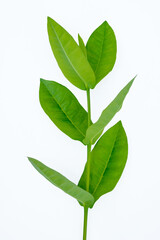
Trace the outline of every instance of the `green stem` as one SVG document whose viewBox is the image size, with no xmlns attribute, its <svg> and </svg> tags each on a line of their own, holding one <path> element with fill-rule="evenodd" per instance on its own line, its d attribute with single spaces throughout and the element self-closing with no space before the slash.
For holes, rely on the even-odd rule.
<svg viewBox="0 0 160 240">
<path fill-rule="evenodd" d="M 88 128 L 91 124 L 91 108 L 90 95 L 90 89 L 87 89 L 87 101 L 88 115 Z"/>
<path fill-rule="evenodd" d="M 89 193 L 89 189 L 90 173 L 90 158 L 91 148 L 91 144 L 90 142 L 87 146 L 87 174 L 86 185 L 86 189 Z M 86 240 L 87 238 L 87 226 L 88 212 L 88 208 L 86 207 L 84 207 L 84 220 L 83 235 L 83 240 Z M 88 128 L 91 124 L 91 110 L 90 95 L 90 89 L 87 89 L 87 99 L 88 115 Z"/>
<path fill-rule="evenodd" d="M 88 208 L 84 207 L 84 221 L 83 234 L 83 240 L 86 240 L 87 238 L 87 224 L 88 212 Z"/>
<path fill-rule="evenodd" d="M 86 185 L 86 189 L 89 193 L 89 188 L 90 174 L 90 158 L 91 144 L 88 144 L 87 147 L 87 174 Z"/>
<path fill-rule="evenodd" d="M 90 158 L 91 148 L 91 144 L 90 142 L 87 146 L 87 174 L 86 185 L 86 189 L 89 193 L 89 189 L 90 173 Z M 90 95 L 90 89 L 87 89 L 87 98 L 88 114 L 88 128 L 91 124 L 91 110 Z"/>
</svg>

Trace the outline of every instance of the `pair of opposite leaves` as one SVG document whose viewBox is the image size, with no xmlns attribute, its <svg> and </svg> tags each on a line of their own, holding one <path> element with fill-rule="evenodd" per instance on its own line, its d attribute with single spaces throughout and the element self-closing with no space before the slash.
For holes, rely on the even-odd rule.
<svg viewBox="0 0 160 240">
<path fill-rule="evenodd" d="M 114 65 L 116 57 L 116 39 L 113 31 L 106 21 L 93 32 L 88 41 L 86 47 L 81 37 L 78 36 L 79 42 L 79 46 L 67 31 L 52 19 L 48 17 L 48 33 L 51 47 L 59 66 L 66 78 L 74 85 L 83 90 L 90 88 L 94 88 L 96 84 L 110 72 Z M 127 142 L 127 138 L 121 122 L 119 122 L 107 131 L 103 135 L 96 144 L 91 153 L 91 167 L 89 192 L 85 191 L 86 187 L 86 179 L 87 167 L 86 165 L 78 186 L 70 181 L 59 173 L 49 168 L 37 160 L 32 158 L 28 158 L 32 164 L 45 178 L 68 194 L 77 199 L 82 206 L 92 207 L 95 202 L 99 197 L 113 189 L 117 183 L 124 169 L 127 158 L 128 147 Z M 73 139 L 81 141 L 85 145 L 90 143 L 94 144 L 101 134 L 103 130 L 113 117 L 120 109 L 125 98 L 134 80 L 134 79 L 129 82 L 103 112 L 97 122 L 93 124 L 88 128 L 88 114 L 68 88 L 54 81 L 48 81 L 41 79 L 40 86 L 40 103 L 45 112 L 59 129 Z"/>
</svg>

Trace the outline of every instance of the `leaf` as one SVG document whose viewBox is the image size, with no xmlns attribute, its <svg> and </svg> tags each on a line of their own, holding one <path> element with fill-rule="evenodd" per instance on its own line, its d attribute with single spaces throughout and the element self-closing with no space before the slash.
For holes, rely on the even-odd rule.
<svg viewBox="0 0 160 240">
<path fill-rule="evenodd" d="M 69 89 L 68 89 L 64 86 L 58 83 L 57 82 L 40 79 L 40 92 L 39 90 L 40 103 L 42 107 L 45 112 L 57 127 L 63 132 L 73 139 L 76 140 L 82 141 L 84 139 L 88 125 L 88 114 L 80 104 L 76 98 Z"/>
<path fill-rule="evenodd" d="M 115 63 L 117 50 L 116 39 L 114 32 L 110 26 L 105 20 L 91 35 L 88 40 L 86 47 L 87 51 L 87 57 L 90 64 L 95 73 L 96 79 L 96 83 L 100 82 L 112 69 Z"/>
<path fill-rule="evenodd" d="M 83 40 L 79 34 L 78 35 L 79 47 L 80 47 L 85 57 L 87 58 L 87 53 L 85 45 L 83 41 Z"/>
<path fill-rule="evenodd" d="M 121 108 L 124 100 L 129 90 L 132 85 L 135 78 L 135 76 L 119 93 L 116 97 L 103 111 L 97 122 L 91 125 L 87 130 L 85 139 L 83 141 L 84 144 L 89 144 L 90 141 L 93 145 L 99 136 L 99 134 L 111 120 L 114 116 Z"/>
<path fill-rule="evenodd" d="M 94 148 L 91 153 L 90 164 L 91 162 L 90 169 L 90 182 L 89 191 L 93 196 L 96 201 L 104 194 L 109 192 L 113 190 L 120 178 L 124 168 L 127 160 L 128 150 L 127 135 L 126 137 L 125 131 L 122 125 L 121 120 L 102 135 L 102 136 L 96 144 Z M 86 190 L 86 181 L 87 163 L 84 170 L 84 171 L 78 185 L 82 188 Z"/>
<path fill-rule="evenodd" d="M 38 160 L 28 157 L 29 160 L 36 170 L 42 175 L 49 181 L 54 185 L 62 190 L 66 193 L 73 197 L 79 201 L 80 201 L 82 205 L 88 207 L 92 207 L 94 200 L 93 196 L 91 194 L 79 187 L 75 184 L 62 175 L 56 171 L 46 166 Z"/>
<path fill-rule="evenodd" d="M 90 88 L 94 88 L 95 84 L 95 76 L 93 71 L 91 67 L 83 53 L 71 35 L 62 27 L 56 22 L 52 19 L 48 17 L 48 32 L 50 44 L 54 55 L 61 70 L 66 78 L 74 85 L 79 88 L 83 90 L 85 90 L 89 87 Z"/>
</svg>

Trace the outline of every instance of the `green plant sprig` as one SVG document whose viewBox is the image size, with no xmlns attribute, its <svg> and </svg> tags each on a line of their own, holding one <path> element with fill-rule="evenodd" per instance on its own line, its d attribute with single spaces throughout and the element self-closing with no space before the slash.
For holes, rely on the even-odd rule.
<svg viewBox="0 0 160 240">
<path fill-rule="evenodd" d="M 90 35 L 86 47 L 80 35 L 78 35 L 79 46 L 71 35 L 61 26 L 55 21 L 48 17 L 48 34 L 50 43 L 53 53 L 60 68 L 65 77 L 74 85 L 80 89 L 86 91 L 87 99 L 87 112 L 82 106 L 70 90 L 57 82 L 40 79 L 40 86 L 39 95 L 40 103 L 44 111 L 56 126 L 63 132 L 71 138 L 78 141 L 87 146 L 87 161 L 82 175 L 77 186 L 72 182 L 56 171 L 48 167 L 39 161 L 35 159 L 28 157 L 29 160 L 38 172 L 54 185 L 77 200 L 84 209 L 84 217 L 83 240 L 87 239 L 87 228 L 88 208 L 92 208 L 97 200 L 103 195 L 113 190 L 120 178 L 126 164 L 128 152 L 128 146 L 127 137 L 121 121 L 117 123 L 109 129 L 102 135 L 104 129 L 114 116 L 121 108 L 124 100 L 132 85 L 134 78 L 122 89 L 111 103 L 105 108 L 97 121 L 94 124 L 91 119 L 91 110 L 90 89 L 94 89 L 99 82 L 111 71 L 115 63 L 117 48 L 115 35 L 109 24 L 105 21 Z M 92 145 L 94 145 L 92 150 Z"/>
</svg>

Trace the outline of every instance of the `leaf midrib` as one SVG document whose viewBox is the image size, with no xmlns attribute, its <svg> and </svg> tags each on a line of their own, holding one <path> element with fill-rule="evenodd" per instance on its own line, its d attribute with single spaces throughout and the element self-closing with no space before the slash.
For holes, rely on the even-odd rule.
<svg viewBox="0 0 160 240">
<path fill-rule="evenodd" d="M 52 29 L 53 30 L 60 45 L 63 50 L 64 53 L 69 63 L 72 67 L 73 69 L 79 77 L 83 82 L 85 86 L 86 89 L 88 87 L 86 86 L 84 78 L 82 78 L 78 71 L 77 71 L 72 63 L 67 55 L 65 50 L 62 44 L 61 43 L 59 38 L 53 26 L 51 25 L 53 24 L 50 24 Z"/>
<path fill-rule="evenodd" d="M 91 194 L 94 195 L 97 190 L 98 186 L 99 188 L 100 182 L 101 182 L 105 172 L 107 168 L 109 162 L 112 154 L 114 149 L 115 143 L 116 142 L 119 129 L 120 128 L 118 128 L 115 139 L 113 143 L 112 149 L 110 154 L 108 158 L 109 160 L 107 161 L 106 162 L 106 166 L 105 164 L 104 170 L 101 175 L 99 180 L 95 188 L 93 193 Z"/>
<path fill-rule="evenodd" d="M 85 133 L 84 135 L 83 132 L 76 126 L 74 124 L 70 118 L 65 112 L 61 106 L 58 102 L 54 96 L 53 98 L 53 96 L 49 90 L 44 83 L 43 83 L 48 91 L 50 95 L 55 101 L 65 115 L 69 120 L 74 127 L 78 130 L 80 134 L 82 134 L 83 137 L 85 137 Z"/>
</svg>

